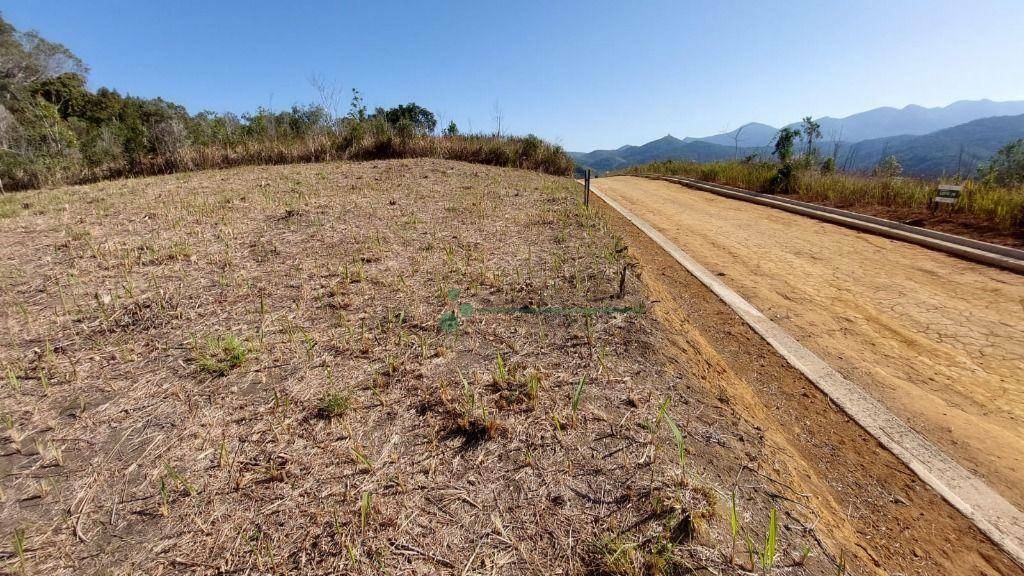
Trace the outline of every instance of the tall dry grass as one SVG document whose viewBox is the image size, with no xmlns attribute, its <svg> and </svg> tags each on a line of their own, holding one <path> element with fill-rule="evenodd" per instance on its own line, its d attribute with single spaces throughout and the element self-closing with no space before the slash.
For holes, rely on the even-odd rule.
<svg viewBox="0 0 1024 576">
<path fill-rule="evenodd" d="M 401 133 L 388 127 L 368 123 L 337 132 L 325 131 L 296 138 L 245 140 L 237 143 L 186 147 L 170 154 L 140 157 L 95 168 L 74 168 L 64 165 L 42 174 L 27 174 L 23 180 L 9 179 L 4 182 L 8 191 L 66 184 L 88 183 L 106 179 L 155 175 L 248 165 L 267 165 L 334 161 L 339 160 L 367 160 L 413 158 L 437 158 L 531 170 L 554 175 L 570 175 L 573 167 L 572 161 L 562 148 L 532 136 L 455 135 L 439 136 Z"/>
<path fill-rule="evenodd" d="M 935 197 L 936 181 L 905 177 L 884 177 L 838 173 L 826 174 L 811 169 L 799 172 L 796 184 L 797 196 L 802 200 L 825 203 L 836 207 L 856 209 L 867 206 L 924 212 L 928 210 L 930 200 Z M 1024 232 L 1024 190 L 990 186 L 971 180 L 964 182 L 964 192 L 956 203 L 948 208 L 952 213 L 987 224 L 1002 231 L 1018 233 Z M 676 161 L 665 161 L 630 168 L 623 172 L 630 174 L 649 173 L 692 178 L 762 192 L 769 192 L 768 182 L 779 167 L 772 163 L 719 162 L 703 163 Z"/>
</svg>

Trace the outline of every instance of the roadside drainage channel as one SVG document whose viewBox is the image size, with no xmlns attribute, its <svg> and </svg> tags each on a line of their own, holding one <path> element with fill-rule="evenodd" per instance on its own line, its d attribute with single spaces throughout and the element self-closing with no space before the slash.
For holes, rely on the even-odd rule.
<svg viewBox="0 0 1024 576">
<path fill-rule="evenodd" d="M 824 221 L 910 243 L 969 260 L 1024 274 L 1024 250 L 1002 246 L 857 213 L 717 184 L 687 178 L 645 174 L 642 177 L 667 181 L 730 198 L 779 209 Z"/>
<path fill-rule="evenodd" d="M 805 376 L 848 415 L 904 463 L 922 480 L 973 523 L 1020 566 L 1024 569 L 1024 514 L 980 479 L 972 474 L 911 428 L 857 385 L 849 381 L 819 357 L 809 350 L 648 223 L 591 185 L 591 191 L 655 242 L 734 311 L 790 364 Z"/>
</svg>

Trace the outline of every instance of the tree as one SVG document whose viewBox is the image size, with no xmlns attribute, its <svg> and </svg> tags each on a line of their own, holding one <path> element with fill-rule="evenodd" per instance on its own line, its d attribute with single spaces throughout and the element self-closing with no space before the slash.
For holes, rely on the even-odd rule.
<svg viewBox="0 0 1024 576">
<path fill-rule="evenodd" d="M 499 101 L 496 100 L 493 105 L 491 114 L 495 124 L 495 136 L 501 137 L 503 133 L 504 113 Z"/>
<path fill-rule="evenodd" d="M 443 134 L 445 136 L 456 136 L 459 134 L 459 130 L 455 122 L 451 121 L 448 126 L 444 129 Z"/>
<path fill-rule="evenodd" d="M 902 167 L 895 155 L 888 155 L 875 169 L 875 175 L 886 177 L 898 177 L 902 172 Z"/>
<path fill-rule="evenodd" d="M 334 83 L 329 83 L 321 74 L 313 74 L 309 76 L 308 81 L 317 93 L 320 100 L 320 107 L 327 112 L 331 121 L 337 118 L 341 109 L 342 95 L 341 87 Z"/>
<path fill-rule="evenodd" d="M 733 159 L 735 160 L 738 156 L 738 145 L 741 133 L 746 126 L 740 126 L 733 134 L 734 146 L 734 152 Z"/>
<path fill-rule="evenodd" d="M 30 93 L 35 96 L 40 97 L 57 107 L 62 118 L 66 118 L 83 115 L 89 110 L 93 96 L 86 88 L 86 79 L 81 75 L 74 73 L 65 73 L 58 76 L 47 78 L 33 83 L 30 88 Z"/>
<path fill-rule="evenodd" d="M 382 118 L 395 129 L 407 122 L 415 133 L 424 135 L 433 133 L 437 123 L 435 115 L 429 110 L 414 103 L 410 103 L 389 109 L 377 108 L 371 118 Z"/>
<path fill-rule="evenodd" d="M 779 159 L 781 165 L 768 183 L 768 187 L 771 192 L 790 194 L 796 191 L 797 173 L 792 161 L 794 145 L 800 134 L 798 130 L 784 126 L 776 135 L 773 154 Z"/>
<path fill-rule="evenodd" d="M 352 88 L 352 95 L 348 117 L 349 118 L 360 122 L 366 119 L 366 106 L 364 105 L 363 98 L 358 89 Z"/>
<path fill-rule="evenodd" d="M 777 133 L 775 138 L 773 154 L 778 158 L 779 162 L 785 164 L 790 162 L 793 155 L 794 145 L 800 134 L 798 130 L 788 127 L 784 127 Z"/>
<path fill-rule="evenodd" d="M 820 124 L 814 121 L 810 115 L 802 119 L 802 130 L 807 144 L 806 151 L 806 157 L 812 162 L 817 158 L 817 151 L 814 145 L 814 140 L 821 137 Z"/>
<path fill-rule="evenodd" d="M 6 150 L 11 151 L 14 143 L 17 137 L 18 123 L 12 114 L 0 103 L 0 150 Z"/>
<path fill-rule="evenodd" d="M 841 124 L 838 133 L 835 130 L 831 131 L 832 148 L 831 159 L 833 168 L 834 168 L 838 159 L 839 152 L 842 144 L 843 131 L 843 127 Z"/>
<path fill-rule="evenodd" d="M 989 163 L 979 170 L 979 174 L 983 181 L 989 184 L 1008 187 L 1015 187 L 1024 186 L 1024 139 L 1019 139 L 1003 146 L 992 158 Z"/>
<path fill-rule="evenodd" d="M 12 89 L 66 73 L 76 74 L 85 77 L 89 70 L 85 63 L 62 44 L 51 42 L 43 38 L 35 30 L 19 31 L 0 16 L 0 87 L 6 93 Z"/>
</svg>

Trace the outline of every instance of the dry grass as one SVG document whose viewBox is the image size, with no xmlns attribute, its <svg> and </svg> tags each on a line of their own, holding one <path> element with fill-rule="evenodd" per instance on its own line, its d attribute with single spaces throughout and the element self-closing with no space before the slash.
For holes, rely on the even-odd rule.
<svg viewBox="0 0 1024 576">
<path fill-rule="evenodd" d="M 532 136 L 459 135 L 441 136 L 399 133 L 386 124 L 378 122 L 364 122 L 339 131 L 322 131 L 299 137 L 243 140 L 237 143 L 187 147 L 170 154 L 147 156 L 101 166 L 87 167 L 75 162 L 59 162 L 29 165 L 23 172 L 4 174 L 4 188 L 8 191 L 29 189 L 130 177 L 137 177 L 252 165 L 273 165 L 344 160 L 373 160 L 415 158 L 430 158 L 462 161 L 504 167 L 526 169 L 554 175 L 569 176 L 573 167 L 572 160 L 561 147 Z M 3 204 L 11 201 L 0 192 L 0 218 L 11 209 Z"/>
<path fill-rule="evenodd" d="M 5 441 L 1 463 L 0 535 L 13 544 L 0 553 L 3 571 L 35 573 L 336 573 L 665 574 L 705 566 L 727 573 L 754 562 L 730 547 L 729 524 L 721 519 L 727 492 L 708 476 L 726 443 L 717 417 L 686 396 L 670 401 L 680 376 L 666 377 L 657 349 L 657 326 L 644 314 L 465 314 L 457 306 L 646 306 L 644 288 L 631 276 L 624 299 L 614 299 L 625 256 L 598 216 L 578 204 L 574 182 L 538 174 L 433 159 L 232 169 L 11 195 L 17 208 L 0 229 L 0 307 L 4 329 L 0 358 Z M 761 542 L 771 499 L 764 488 L 746 486 L 741 500 L 746 534 Z M 792 566 L 809 535 L 784 526 L 780 531 L 780 565 Z M 670 417 L 686 436 L 686 475 L 680 466 L 682 448 L 667 423 Z M 453 308 L 462 314 L 457 331 L 441 330 L 439 320 Z"/>
<path fill-rule="evenodd" d="M 886 216 L 891 215 L 901 219 L 952 220 L 956 224 L 983 234 L 988 230 L 1012 234 L 1024 240 L 1024 190 L 992 187 L 968 180 L 960 200 L 951 207 L 942 207 L 938 214 L 931 214 L 928 203 L 935 196 L 936 182 L 911 178 L 889 178 L 850 174 L 823 174 L 813 170 L 802 171 L 797 181 L 796 198 L 842 208 L 872 212 L 883 211 L 879 215 Z M 764 192 L 768 190 L 768 183 L 776 169 L 776 165 L 768 163 L 714 162 L 705 164 L 690 162 L 668 161 L 654 163 L 629 169 L 626 173 L 651 173 L 682 176 Z"/>
</svg>

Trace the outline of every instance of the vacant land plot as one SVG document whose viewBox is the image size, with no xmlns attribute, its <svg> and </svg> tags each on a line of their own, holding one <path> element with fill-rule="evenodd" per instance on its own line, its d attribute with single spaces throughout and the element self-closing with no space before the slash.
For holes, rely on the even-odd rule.
<svg viewBox="0 0 1024 576">
<path fill-rule="evenodd" d="M 654 574 L 693 571 L 837 574 L 846 566 L 857 573 L 1017 573 L 1003 555 L 896 463 L 881 482 L 866 472 L 842 485 L 858 494 L 846 494 L 789 462 L 831 455 L 839 467 L 845 444 L 858 446 L 859 461 L 891 462 L 839 416 L 816 453 L 763 427 L 765 411 L 742 390 L 745 376 L 794 382 L 777 359 L 762 350 L 737 373 L 683 316 L 656 302 L 672 296 L 661 284 L 640 284 L 632 273 L 620 294 L 620 273 L 632 256 L 597 213 L 578 206 L 575 183 L 538 174 L 441 161 L 409 161 L 248 168 L 106 183 L 3 197 L 0 236 L 0 371 L 4 444 L 0 459 L 0 570 L 31 573 L 263 573 Z M 716 340 L 719 346 L 756 350 L 753 340 L 740 340 Z"/>
<path fill-rule="evenodd" d="M 720 536 L 697 544 L 726 499 L 705 482 L 687 480 L 679 446 L 666 422 L 688 423 L 691 411 L 660 378 L 648 319 L 636 312 L 533 314 L 491 308 L 641 306 L 646 298 L 631 281 L 623 298 L 615 298 L 624 256 L 596 217 L 577 207 L 570 180 L 434 160 L 247 169 L 111 183 L 18 196 L 0 234 L 3 322 L 4 503 L 0 515 L 8 571 L 53 572 L 156 570 L 247 572 L 413 571 L 578 573 L 607 565 L 626 571 L 648 565 L 727 563 Z M 769 503 L 750 491 L 739 496 L 753 538 L 763 543 Z M 813 536 L 780 530 L 780 552 L 795 558 Z"/>
</svg>

